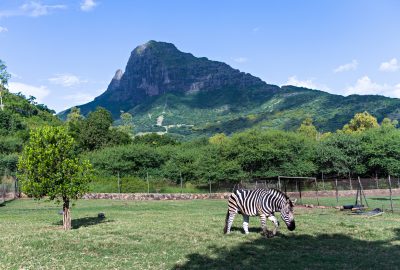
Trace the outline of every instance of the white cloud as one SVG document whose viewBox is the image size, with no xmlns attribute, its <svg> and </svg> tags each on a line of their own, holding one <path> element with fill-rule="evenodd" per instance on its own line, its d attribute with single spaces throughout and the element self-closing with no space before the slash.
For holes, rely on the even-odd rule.
<svg viewBox="0 0 400 270">
<path fill-rule="evenodd" d="M 65 9 L 68 7 L 65 5 L 45 5 L 43 4 L 39 1 L 28 1 L 30 2 L 24 4 L 20 7 L 23 12 L 29 16 L 36 17 L 37 17 L 49 14 L 52 10 L 61 9 Z"/>
<path fill-rule="evenodd" d="M 382 62 L 379 68 L 380 71 L 389 72 L 393 72 L 398 70 L 399 68 L 398 62 L 396 58 L 393 58 L 387 62 Z"/>
<path fill-rule="evenodd" d="M 347 87 L 345 93 L 347 95 L 353 94 L 366 95 L 381 95 L 391 97 L 400 98 L 400 83 L 395 85 L 381 84 L 374 82 L 367 76 L 363 76 L 362 78 L 358 79 L 355 85 Z"/>
<path fill-rule="evenodd" d="M 248 61 L 248 58 L 244 57 L 240 57 L 233 59 L 235 62 L 240 63 L 244 63 Z"/>
<path fill-rule="evenodd" d="M 8 32 L 8 29 L 5 27 L 0 26 L 0 33 L 4 32 Z"/>
<path fill-rule="evenodd" d="M 347 71 L 356 70 L 358 66 L 358 61 L 356 60 L 352 60 L 352 62 L 341 65 L 333 70 L 334 73 L 338 73 Z"/>
<path fill-rule="evenodd" d="M 26 96 L 35 96 L 38 103 L 42 103 L 44 98 L 50 94 L 50 90 L 48 90 L 46 86 L 35 86 L 17 82 L 10 82 L 9 84 L 8 82 L 8 87 L 11 92 L 16 93 L 20 92 Z"/>
<path fill-rule="evenodd" d="M 80 7 L 82 11 L 88 11 L 92 10 L 96 5 L 97 7 L 97 3 L 93 0 L 85 0 L 81 2 Z"/>
<path fill-rule="evenodd" d="M 53 77 L 48 79 L 48 81 L 54 84 L 63 86 L 64 87 L 69 87 L 78 85 L 84 83 L 88 82 L 85 80 L 80 79 L 78 76 L 70 74 L 58 74 Z"/>
<path fill-rule="evenodd" d="M 298 76 L 293 76 L 289 77 L 287 82 L 283 85 L 291 85 L 299 87 L 303 87 L 311 89 L 316 89 L 325 91 L 329 91 L 330 89 L 326 85 L 322 85 L 315 82 L 314 83 L 314 79 L 300 80 L 296 77 Z"/>
<path fill-rule="evenodd" d="M 65 5 L 60 5 L 62 4 L 54 5 L 48 5 L 42 4 L 42 2 L 38 0 L 30 0 L 32 1 L 27 1 L 17 9 L 9 10 L 4 10 L 0 11 L 0 18 L 5 17 L 26 16 L 34 17 L 38 17 L 50 14 L 52 11 L 61 9 L 65 9 L 68 7 Z"/>
</svg>

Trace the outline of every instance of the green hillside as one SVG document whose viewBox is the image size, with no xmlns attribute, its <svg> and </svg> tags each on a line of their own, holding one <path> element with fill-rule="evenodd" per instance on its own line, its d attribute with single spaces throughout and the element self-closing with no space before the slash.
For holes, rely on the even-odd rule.
<svg viewBox="0 0 400 270">
<path fill-rule="evenodd" d="M 121 111 L 130 112 L 133 116 L 136 134 L 151 132 L 168 133 L 188 138 L 222 132 L 227 134 L 253 127 L 295 130 L 305 118 L 311 117 L 320 132 L 334 131 L 341 128 L 358 112 L 368 111 L 380 121 L 385 117 L 400 121 L 400 100 L 378 96 L 364 96 L 354 95 L 346 97 L 331 94 L 321 91 L 291 86 L 279 86 L 271 85 L 252 75 L 235 69 L 224 63 L 210 60 L 204 57 L 196 57 L 189 53 L 180 52 L 172 43 L 150 41 L 133 49 L 124 72 L 118 69 L 105 92 L 91 102 L 78 106 L 82 114 L 86 115 L 100 106 L 109 110 L 118 124 Z M 59 113 L 60 118 L 65 119 L 70 110 Z"/>
</svg>

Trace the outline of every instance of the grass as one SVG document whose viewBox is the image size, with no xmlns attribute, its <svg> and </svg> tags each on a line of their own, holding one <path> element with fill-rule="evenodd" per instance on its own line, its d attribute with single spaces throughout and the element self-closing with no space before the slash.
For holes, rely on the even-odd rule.
<svg viewBox="0 0 400 270">
<path fill-rule="evenodd" d="M 400 215 L 388 213 L 380 216 L 368 219 L 364 217 L 352 216 L 334 209 L 318 209 L 296 208 L 295 213 L 297 229 L 290 233 L 281 221 L 280 235 L 269 240 L 261 237 L 258 218 L 250 218 L 250 235 L 243 235 L 241 229 L 241 216 L 235 219 L 233 232 L 229 235 L 222 234 L 227 205 L 226 201 L 208 200 L 180 201 L 112 201 L 104 200 L 78 201 L 72 211 L 73 223 L 73 230 L 66 232 L 61 230 L 61 217 L 58 213 L 61 207 L 49 202 L 38 202 L 30 200 L 19 200 L 5 203 L 0 209 L 0 269 L 207 269 L 374 269 L 394 269 L 399 267 L 400 259 Z M 98 212 L 105 212 L 106 219 L 97 219 Z"/>
</svg>

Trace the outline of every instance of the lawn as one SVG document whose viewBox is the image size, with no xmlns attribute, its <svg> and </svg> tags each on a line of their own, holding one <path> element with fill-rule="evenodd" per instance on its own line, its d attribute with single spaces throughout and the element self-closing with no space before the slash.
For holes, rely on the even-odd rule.
<svg viewBox="0 0 400 270">
<path fill-rule="evenodd" d="M 7 203 L 0 208 L 0 269 L 177 269 L 349 269 L 394 269 L 400 267 L 400 215 L 388 213 L 371 218 L 352 216 L 334 209 L 319 209 L 297 208 L 295 214 L 297 227 L 295 231 L 289 232 L 281 221 L 280 235 L 271 239 L 265 239 L 260 235 L 259 220 L 255 217 L 250 219 L 250 235 L 243 235 L 241 229 L 241 216 L 235 219 L 233 232 L 228 236 L 222 233 L 227 205 L 226 201 L 208 200 L 184 201 L 153 201 L 147 202 L 95 200 L 89 201 L 79 200 L 72 210 L 73 230 L 67 232 L 61 231 L 61 217 L 58 213 L 61 208 L 53 203 L 28 200 L 18 200 Z M 106 216 L 105 220 L 97 219 L 98 212 L 104 212 Z"/>
</svg>

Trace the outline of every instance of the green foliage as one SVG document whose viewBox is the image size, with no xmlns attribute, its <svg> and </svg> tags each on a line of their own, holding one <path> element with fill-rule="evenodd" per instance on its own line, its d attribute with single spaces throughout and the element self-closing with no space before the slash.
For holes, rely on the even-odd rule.
<svg viewBox="0 0 400 270">
<path fill-rule="evenodd" d="M 99 107 L 95 111 L 90 113 L 87 118 L 83 120 L 79 120 L 69 121 L 69 126 L 71 131 L 71 135 L 76 137 L 79 144 L 80 148 L 90 151 L 102 148 L 113 145 L 126 144 L 131 142 L 130 136 L 127 134 L 118 130 L 112 129 L 111 128 L 113 121 L 112 117 L 110 112 L 103 108 Z M 76 114 L 76 110 L 72 113 Z"/>
<path fill-rule="evenodd" d="M 315 139 L 317 138 L 318 132 L 312 122 L 312 118 L 306 118 L 297 130 L 297 132 L 298 132 L 305 135 L 306 136 Z"/>
<path fill-rule="evenodd" d="M 122 112 L 120 116 L 121 123 L 122 124 L 118 126 L 118 130 L 122 132 L 127 134 L 132 137 L 134 135 L 133 132 L 134 126 L 133 121 L 133 117 L 130 113 L 126 112 Z"/>
<path fill-rule="evenodd" d="M 350 133 L 357 132 L 359 133 L 372 128 L 375 128 L 380 127 L 376 118 L 365 111 L 365 112 L 361 113 L 357 113 L 350 121 L 350 122 L 343 127 L 343 132 L 346 133 Z"/>
<path fill-rule="evenodd" d="M 0 59 L 0 92 L 2 87 L 8 84 L 8 80 L 11 76 L 7 71 L 7 67 L 4 62 Z"/>
<path fill-rule="evenodd" d="M 91 164 L 87 161 L 81 161 L 75 156 L 74 151 L 75 144 L 73 138 L 68 135 L 66 129 L 62 127 L 44 127 L 31 132 L 31 137 L 29 142 L 25 147 L 19 159 L 18 166 L 18 175 L 24 192 L 30 196 L 37 198 L 41 198 L 48 195 L 49 200 L 59 200 L 68 201 L 72 199 L 77 199 L 85 193 L 88 189 L 88 184 L 91 171 Z"/>
</svg>

